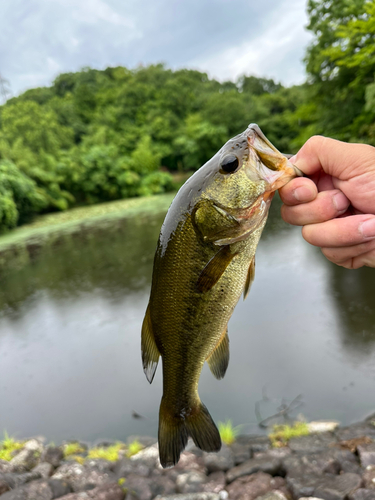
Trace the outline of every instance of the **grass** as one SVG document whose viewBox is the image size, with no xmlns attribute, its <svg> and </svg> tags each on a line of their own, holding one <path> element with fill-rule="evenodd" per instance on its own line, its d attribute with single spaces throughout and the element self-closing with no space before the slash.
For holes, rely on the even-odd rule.
<svg viewBox="0 0 375 500">
<path fill-rule="evenodd" d="M 130 457 L 136 454 L 141 451 L 144 447 L 139 441 L 135 440 L 128 446 L 127 455 L 129 457 Z"/>
<path fill-rule="evenodd" d="M 231 420 L 227 420 L 225 423 L 221 422 L 218 422 L 219 431 L 222 442 L 223 442 L 228 445 L 232 444 L 234 442 L 240 431 L 240 426 L 238 426 L 234 427 Z"/>
<path fill-rule="evenodd" d="M 291 438 L 309 435 L 310 433 L 308 428 L 308 424 L 304 422 L 295 422 L 291 425 L 277 425 L 273 426 L 273 432 L 269 434 L 270 441 L 273 447 L 281 447 L 286 446 L 288 442 Z"/>
<path fill-rule="evenodd" d="M 124 443 L 118 442 L 113 445 L 106 447 L 96 447 L 89 450 L 88 454 L 87 459 L 103 459 L 111 461 L 117 461 L 120 457 L 120 452 L 124 452 L 124 453 L 128 458 L 136 454 L 144 448 L 136 439 L 128 447 Z"/>
<path fill-rule="evenodd" d="M 71 442 L 73 443 L 69 443 L 65 444 L 63 448 L 64 458 L 75 459 L 76 459 L 75 455 L 82 453 L 86 451 L 78 442 Z"/>
<path fill-rule="evenodd" d="M 17 441 L 13 438 L 8 435 L 6 431 L 4 433 L 4 437 L 3 441 L 0 442 L 0 459 L 2 460 L 9 461 L 13 458 L 14 454 L 14 451 L 16 451 L 20 449 L 24 446 L 24 442 L 22 441 Z"/>
</svg>

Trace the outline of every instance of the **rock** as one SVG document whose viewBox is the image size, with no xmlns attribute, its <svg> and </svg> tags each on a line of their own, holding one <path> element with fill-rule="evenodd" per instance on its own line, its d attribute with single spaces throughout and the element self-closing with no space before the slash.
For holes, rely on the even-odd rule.
<svg viewBox="0 0 375 500">
<path fill-rule="evenodd" d="M 373 466 L 368 466 L 365 471 L 362 477 L 363 482 L 363 486 L 368 489 L 375 490 L 375 467 Z"/>
<path fill-rule="evenodd" d="M 179 475 L 176 480 L 176 491 L 179 493 L 195 493 L 203 491 L 202 485 L 207 481 L 207 476 L 203 472 L 197 471 L 190 471 Z"/>
<path fill-rule="evenodd" d="M 51 446 L 47 446 L 49 447 L 45 448 L 41 456 L 41 461 L 44 462 L 50 463 L 53 467 L 57 468 L 61 463 L 62 462 L 64 457 L 62 449 L 59 447 Z"/>
<path fill-rule="evenodd" d="M 150 476 L 151 469 L 148 465 L 142 462 L 141 460 L 137 461 L 133 461 L 128 458 L 122 458 L 114 464 L 115 466 L 114 471 L 117 479 L 122 478 L 126 478 L 130 474 L 135 474 L 139 476 L 146 477 Z"/>
<path fill-rule="evenodd" d="M 153 500 L 226 500 L 227 496 L 225 494 L 223 495 L 214 493 L 200 492 L 201 493 L 179 494 L 163 496 L 158 496 Z"/>
<path fill-rule="evenodd" d="M 29 471 L 33 468 L 39 463 L 41 454 L 43 450 L 43 446 L 37 439 L 32 439 L 27 441 L 24 446 L 18 454 L 10 460 L 11 472 L 22 472 Z"/>
<path fill-rule="evenodd" d="M 158 445 L 156 444 L 146 448 L 131 457 L 130 460 L 135 463 L 141 463 L 149 467 L 150 469 L 155 467 L 160 464 L 159 459 L 159 454 Z"/>
<path fill-rule="evenodd" d="M 257 498 L 257 500 L 288 500 L 284 493 L 278 490 L 274 490 L 276 491 L 272 491 L 262 496 Z"/>
<path fill-rule="evenodd" d="M 279 477 L 274 478 L 268 474 L 262 472 L 258 472 L 254 474 L 240 477 L 227 486 L 226 489 L 228 491 L 230 500 L 253 500 L 273 490 L 281 490 L 285 486 L 285 482 L 283 478 Z"/>
<path fill-rule="evenodd" d="M 116 479 L 114 472 L 101 472 L 95 468 L 91 468 L 85 465 L 73 462 L 69 462 L 60 466 L 55 472 L 52 477 L 54 479 L 60 479 L 68 482 L 74 492 L 77 492 L 93 488 L 108 483 L 113 483 Z"/>
<path fill-rule="evenodd" d="M 72 492 L 72 490 L 68 482 L 64 480 L 54 479 L 50 479 L 49 478 L 48 483 L 51 489 L 53 496 L 54 499 L 59 498 Z"/>
<path fill-rule="evenodd" d="M 0 478 L 0 495 L 1 495 L 11 489 L 8 483 L 4 480 Z"/>
<path fill-rule="evenodd" d="M 239 465 L 252 457 L 250 447 L 237 442 L 236 442 L 229 446 L 232 450 L 234 459 L 234 465 Z"/>
<path fill-rule="evenodd" d="M 235 467 L 234 456 L 232 449 L 228 445 L 223 444 L 221 450 L 216 453 L 203 453 L 203 462 L 209 473 L 219 471 L 226 471 L 231 468 Z"/>
<path fill-rule="evenodd" d="M 162 495 L 164 496 L 176 493 L 176 491 L 175 482 L 171 480 L 168 476 L 159 476 L 154 478 L 153 478 L 150 484 L 153 496 Z"/>
<path fill-rule="evenodd" d="M 351 473 L 346 473 L 336 476 L 327 474 L 321 475 L 311 475 L 295 477 L 287 477 L 286 480 L 294 498 L 314 496 L 329 500 L 342 500 L 346 499 L 347 495 L 360 487 L 361 483 L 361 478 L 359 475 Z"/>
<path fill-rule="evenodd" d="M 332 433 L 326 432 L 327 433 L 313 434 L 290 439 L 288 445 L 291 450 L 298 453 L 308 454 L 309 453 L 316 453 L 324 451 L 337 442 L 337 439 Z"/>
<path fill-rule="evenodd" d="M 109 460 L 99 458 L 97 459 L 90 459 L 85 461 L 85 467 L 96 470 L 103 473 L 109 472 L 113 472 L 117 463 Z"/>
<path fill-rule="evenodd" d="M 348 500 L 374 500 L 375 498 L 374 490 L 369 489 L 359 488 L 348 496 Z"/>
<path fill-rule="evenodd" d="M 370 465 L 375 465 L 375 443 L 369 443 L 371 444 L 358 445 L 357 450 L 360 460 L 362 467 L 365 468 Z"/>
<path fill-rule="evenodd" d="M 226 485 L 226 480 L 225 473 L 221 471 L 217 471 L 219 472 L 214 472 L 207 477 L 206 481 L 202 486 L 202 491 L 209 492 L 218 493 L 224 489 Z"/>
<path fill-rule="evenodd" d="M 343 450 L 332 448 L 320 453 L 306 454 L 308 455 L 295 454 L 288 456 L 282 460 L 283 467 L 288 477 L 297 477 L 311 474 L 320 475 L 325 473 L 336 474 L 342 472 L 352 472 L 357 473 L 360 468 L 355 456 L 347 450 Z"/>
<path fill-rule="evenodd" d="M 156 472 L 154 469 L 153 473 L 158 472 L 164 475 L 167 475 L 170 479 L 175 481 L 181 473 L 185 473 L 191 471 L 195 471 L 202 472 L 206 474 L 207 471 L 204 465 L 203 458 L 192 453 L 184 451 L 181 455 L 177 465 L 170 469 L 162 469 L 160 465 L 159 468 Z"/>
<path fill-rule="evenodd" d="M 74 493 L 63 496 L 58 500 L 120 500 L 124 500 L 125 496 L 125 493 L 119 485 L 115 483 L 111 483 L 113 484 L 108 484 L 97 487 L 89 491 L 78 493 Z"/>
<path fill-rule="evenodd" d="M 331 432 L 333 432 L 338 426 L 339 428 L 339 422 L 337 421 L 333 421 L 322 420 L 318 421 L 314 421 L 307 423 L 307 426 L 310 433 Z"/>
<path fill-rule="evenodd" d="M 271 444 L 269 439 L 267 436 L 251 435 L 241 435 L 236 438 L 236 442 L 243 445 L 248 446 L 251 453 L 265 452 L 271 448 Z"/>
<path fill-rule="evenodd" d="M 153 496 L 152 490 L 151 488 L 152 480 L 149 478 L 140 477 L 133 474 L 130 474 L 126 479 L 122 486 L 122 487 L 126 489 L 127 493 L 127 498 L 129 494 L 130 495 L 135 498 L 139 500 L 150 500 Z"/>
<path fill-rule="evenodd" d="M 50 500 L 54 499 L 52 491 L 50 487 L 46 481 L 35 481 L 10 491 L 6 492 L 1 496 L 1 500 Z"/>
<path fill-rule="evenodd" d="M 375 439 L 375 426 L 371 424 L 371 420 L 363 422 L 357 423 L 343 428 L 339 428 L 335 433 L 339 441 L 343 441 L 352 439 L 366 436 L 368 438 Z"/>
<path fill-rule="evenodd" d="M 32 472 L 23 473 L 19 474 L 11 473 L 0 473 L 0 480 L 4 483 L 8 484 L 8 486 L 12 489 L 16 488 L 25 484 L 29 482 L 37 480 L 41 478 L 40 472 L 36 472 L 32 471 Z"/>
<path fill-rule="evenodd" d="M 11 471 L 11 467 L 9 462 L 4 460 L 1 460 L 0 458 L 0 473 L 5 472 L 9 472 Z"/>
<path fill-rule="evenodd" d="M 272 457 L 268 454 L 263 454 L 249 460 L 229 470 L 226 475 L 227 482 L 230 483 L 239 477 L 247 475 L 252 474 L 259 471 L 267 473 L 271 475 L 275 475 L 279 474 L 282 470 L 282 463 L 280 459 Z"/>
<path fill-rule="evenodd" d="M 36 473 L 40 473 L 41 478 L 46 479 L 48 479 L 52 474 L 54 469 L 52 465 L 46 462 L 42 462 L 32 469 L 32 472 Z"/>
</svg>

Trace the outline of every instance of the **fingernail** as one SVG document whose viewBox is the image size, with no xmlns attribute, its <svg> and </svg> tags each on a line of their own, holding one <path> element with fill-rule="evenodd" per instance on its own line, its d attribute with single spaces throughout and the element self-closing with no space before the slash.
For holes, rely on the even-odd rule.
<svg viewBox="0 0 375 500">
<path fill-rule="evenodd" d="M 297 155 L 292 156 L 289 160 L 293 165 L 295 163 L 297 159 Z"/>
<path fill-rule="evenodd" d="M 375 237 L 375 218 L 363 222 L 359 227 L 360 232 L 362 233 L 364 237 L 369 238 Z"/>
<path fill-rule="evenodd" d="M 343 212 L 348 208 L 349 204 L 348 200 L 345 195 L 341 192 L 339 192 L 333 196 L 333 203 L 335 207 L 338 212 Z"/>
<path fill-rule="evenodd" d="M 311 189 L 307 187 L 303 186 L 296 188 L 293 192 L 293 194 L 296 200 L 302 202 L 311 201 L 313 197 L 313 193 Z"/>
</svg>

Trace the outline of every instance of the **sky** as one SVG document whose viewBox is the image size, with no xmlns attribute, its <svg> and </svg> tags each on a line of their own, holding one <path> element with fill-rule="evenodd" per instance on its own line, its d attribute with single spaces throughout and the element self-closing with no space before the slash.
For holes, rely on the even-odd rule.
<svg viewBox="0 0 375 500">
<path fill-rule="evenodd" d="M 91 0 L 0 0 L 0 76 L 8 82 L 6 89 L 16 96 L 28 88 L 50 85 L 59 73 L 77 71 L 87 66 L 99 69 L 120 65 L 132 68 L 142 65 L 162 62 L 172 69 L 184 67 L 198 69 L 219 80 L 234 80 L 241 74 L 250 74 L 274 79 L 286 85 L 302 83 L 305 78 L 303 59 L 311 35 L 305 28 L 307 21 L 306 0 Z"/>
</svg>

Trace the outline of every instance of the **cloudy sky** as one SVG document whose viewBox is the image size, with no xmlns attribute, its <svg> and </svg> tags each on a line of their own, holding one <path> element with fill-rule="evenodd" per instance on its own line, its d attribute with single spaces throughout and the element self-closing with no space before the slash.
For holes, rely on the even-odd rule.
<svg viewBox="0 0 375 500">
<path fill-rule="evenodd" d="M 60 72 L 76 71 L 86 66 L 102 69 L 108 66 L 123 65 L 129 67 L 161 62 L 172 68 L 186 67 L 199 69 L 220 80 L 233 79 L 244 73 L 273 78 L 285 84 L 301 83 L 305 77 L 302 59 L 311 35 L 304 29 L 307 23 L 306 0 L 0 0 L 0 76 L 8 81 L 12 94 L 16 95 L 28 88 L 49 85 Z"/>
</svg>

